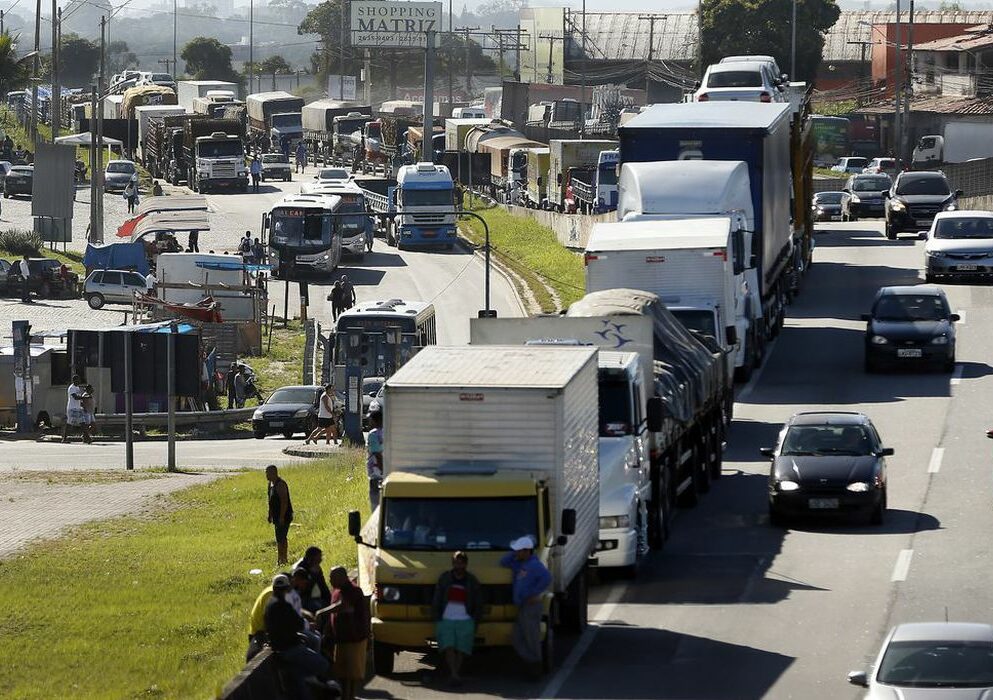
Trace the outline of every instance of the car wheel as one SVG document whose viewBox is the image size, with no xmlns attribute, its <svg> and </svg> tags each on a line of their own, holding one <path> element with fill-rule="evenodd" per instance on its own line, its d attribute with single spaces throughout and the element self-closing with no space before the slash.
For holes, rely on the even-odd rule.
<svg viewBox="0 0 993 700">
<path fill-rule="evenodd" d="M 933 273 L 927 272 L 925 272 L 924 278 L 926 283 L 932 283 L 936 281 L 936 277 Z"/>
<path fill-rule="evenodd" d="M 886 503 L 886 492 L 884 490 L 877 505 L 873 509 L 870 516 L 870 523 L 874 525 L 882 525 L 885 519 Z"/>
<path fill-rule="evenodd" d="M 265 177 L 261 175 L 260 176 L 260 182 L 265 182 Z"/>
<path fill-rule="evenodd" d="M 946 373 L 951 373 L 955 371 L 956 361 L 954 355 L 945 362 L 943 366 L 943 371 Z"/>
<path fill-rule="evenodd" d="M 99 309 L 103 307 L 105 302 L 104 298 L 100 293 L 95 293 L 87 296 L 87 302 L 90 308 L 95 309 Z"/>
<path fill-rule="evenodd" d="M 10 197 L 9 193 L 5 191 L 4 190 L 3 197 L 6 199 Z"/>
<path fill-rule="evenodd" d="M 43 282 L 39 289 L 39 296 L 43 298 L 48 298 L 51 293 L 51 287 L 49 283 Z"/>
<path fill-rule="evenodd" d="M 771 503 L 770 502 L 768 511 L 769 523 L 771 527 L 783 527 L 785 524 L 785 520 L 783 515 L 780 510 Z"/>
<path fill-rule="evenodd" d="M 889 222 L 886 222 L 885 227 L 885 235 L 887 239 L 891 240 L 895 240 L 897 237 L 897 233 L 894 227 L 889 224 Z"/>
<path fill-rule="evenodd" d="M 260 440 L 265 438 L 267 435 L 267 431 L 260 429 L 255 429 L 253 432 L 255 438 Z"/>
<path fill-rule="evenodd" d="M 294 434 L 294 431 L 290 430 L 286 429 L 288 430 L 283 430 L 282 433 L 283 437 L 288 440 L 293 438 Z"/>
</svg>

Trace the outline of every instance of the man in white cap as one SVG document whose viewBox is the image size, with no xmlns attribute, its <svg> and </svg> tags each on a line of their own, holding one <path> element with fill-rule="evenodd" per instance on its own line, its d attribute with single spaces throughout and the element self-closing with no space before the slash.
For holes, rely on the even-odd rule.
<svg viewBox="0 0 993 700">
<path fill-rule="evenodd" d="M 512 601 L 518 609 L 518 613 L 513 632 L 512 641 L 516 653 L 527 665 L 529 675 L 535 680 L 540 679 L 542 666 L 541 635 L 541 621 L 543 610 L 542 596 L 552 582 L 551 574 L 545 566 L 534 554 L 534 541 L 531 536 L 525 535 L 511 542 L 510 547 L 512 551 L 501 558 L 500 565 L 512 570 Z"/>
</svg>

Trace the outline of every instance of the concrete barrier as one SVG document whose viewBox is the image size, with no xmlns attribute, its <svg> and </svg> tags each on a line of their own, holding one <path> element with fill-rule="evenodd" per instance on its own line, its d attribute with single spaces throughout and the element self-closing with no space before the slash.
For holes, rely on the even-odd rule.
<svg viewBox="0 0 993 700">
<path fill-rule="evenodd" d="M 228 682 L 217 697 L 221 700 L 279 700 L 288 699 L 283 691 L 276 668 L 276 659 L 269 648 L 265 648 L 244 666 L 241 672 Z"/>
<path fill-rule="evenodd" d="M 616 222 L 616 212 L 611 212 L 590 216 L 578 214 L 565 214 L 517 206 L 507 206 L 509 213 L 518 216 L 528 217 L 553 230 L 558 240 L 563 246 L 575 250 L 584 250 L 594 225 L 598 223 Z"/>
</svg>

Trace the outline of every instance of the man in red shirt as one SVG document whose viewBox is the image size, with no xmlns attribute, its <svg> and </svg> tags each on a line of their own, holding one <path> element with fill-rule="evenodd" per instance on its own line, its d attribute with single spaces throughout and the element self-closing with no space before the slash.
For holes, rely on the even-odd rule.
<svg viewBox="0 0 993 700">
<path fill-rule="evenodd" d="M 351 582 L 344 567 L 336 567 L 328 574 L 333 589 L 329 622 L 330 632 L 334 641 L 334 674 L 342 689 L 341 700 L 353 700 L 365 676 L 366 658 L 366 650 L 370 631 L 371 619 L 368 601 L 361 590 Z"/>
<path fill-rule="evenodd" d="M 452 556 L 452 570 L 442 573 L 435 587 L 433 601 L 433 613 L 436 624 L 436 638 L 439 650 L 443 652 L 451 675 L 450 682 L 454 687 L 462 684 L 460 670 L 464 660 L 472 651 L 476 625 L 481 615 L 480 585 L 476 577 L 467 571 L 468 558 L 465 552 L 457 551 Z"/>
</svg>

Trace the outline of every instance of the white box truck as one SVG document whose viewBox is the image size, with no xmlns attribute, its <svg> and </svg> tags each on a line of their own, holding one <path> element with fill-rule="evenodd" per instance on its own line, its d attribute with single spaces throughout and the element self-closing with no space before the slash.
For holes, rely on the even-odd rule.
<svg viewBox="0 0 993 700">
<path fill-rule="evenodd" d="M 389 673 L 398 650 L 426 650 L 434 636 L 434 622 L 425 592 L 431 590 L 457 550 L 469 552 L 472 570 L 482 585 L 487 607 L 475 631 L 476 647 L 510 646 L 516 611 L 512 601 L 510 571 L 499 564 L 514 538 L 529 534 L 536 543 L 535 553 L 551 571 L 553 583 L 544 596 L 543 634 L 547 668 L 552 663 L 549 627 L 558 623 L 580 632 L 587 622 L 586 566 L 597 545 L 599 512 L 597 360 L 595 347 L 427 346 L 385 383 L 384 476 L 380 504 L 363 528 L 358 510 L 349 514 L 349 531 L 359 542 L 359 582 L 372 601 L 373 650 L 377 673 Z"/>
<path fill-rule="evenodd" d="M 913 167 L 923 169 L 936 167 L 944 163 L 959 163 L 974 159 L 993 158 L 993 124 L 989 121 L 952 121 L 945 125 L 942 134 L 931 134 L 922 136 L 913 151 L 912 157 Z"/>
<path fill-rule="evenodd" d="M 209 91 L 227 91 L 237 96 L 238 85 L 232 82 L 213 80 L 182 80 L 177 82 L 177 103 L 189 113 L 194 113 L 194 102 L 197 98 L 206 97 Z"/>
<path fill-rule="evenodd" d="M 546 191 L 549 204 L 561 210 L 564 205 L 572 173 L 584 168 L 597 167 L 601 152 L 617 148 L 617 142 L 606 140 L 586 140 L 574 139 L 566 140 L 554 139 L 549 142 L 550 155 L 549 160 L 549 173 Z"/>
</svg>

